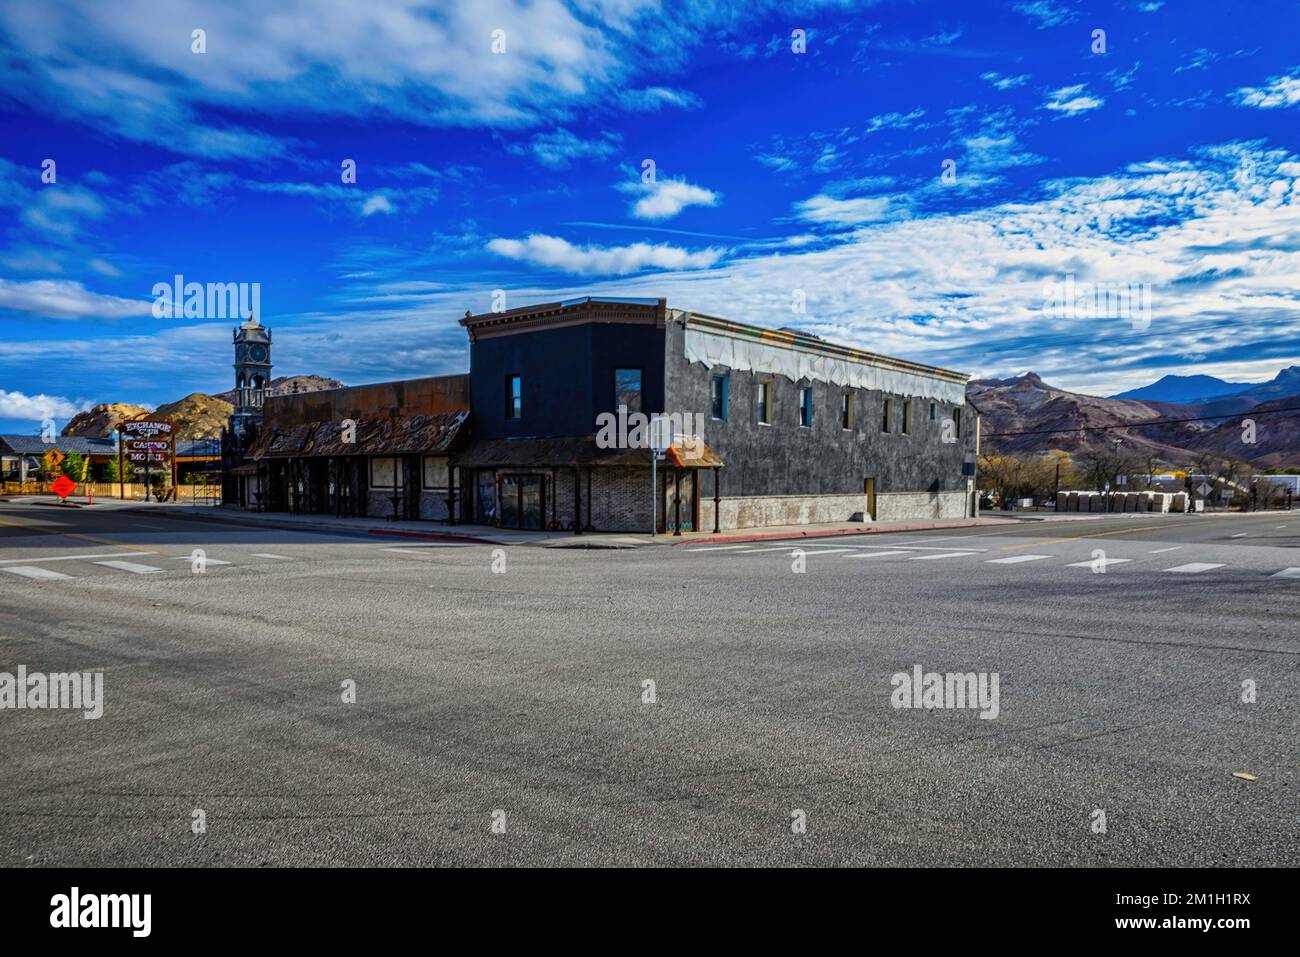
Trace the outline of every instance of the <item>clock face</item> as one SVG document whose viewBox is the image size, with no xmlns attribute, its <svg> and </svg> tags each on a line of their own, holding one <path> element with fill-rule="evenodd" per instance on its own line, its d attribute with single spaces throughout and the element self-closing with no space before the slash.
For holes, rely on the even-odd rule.
<svg viewBox="0 0 1300 957">
<path fill-rule="evenodd" d="M 259 344 L 253 344 L 248 347 L 248 356 L 251 361 L 256 362 L 265 362 L 267 358 L 267 349 L 265 345 Z"/>
</svg>

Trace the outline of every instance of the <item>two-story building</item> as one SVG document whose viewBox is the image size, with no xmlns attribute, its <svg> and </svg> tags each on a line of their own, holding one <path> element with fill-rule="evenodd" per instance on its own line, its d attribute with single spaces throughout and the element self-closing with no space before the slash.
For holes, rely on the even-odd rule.
<svg viewBox="0 0 1300 957">
<path fill-rule="evenodd" d="M 251 448 L 259 506 L 524 528 L 648 532 L 653 509 L 658 531 L 877 520 L 959 518 L 972 515 L 978 420 L 964 400 L 967 375 L 843 346 L 791 330 L 772 330 L 667 307 L 666 300 L 586 297 L 464 317 L 470 345 L 470 373 L 291 397 L 265 397 L 263 428 Z M 655 487 L 645 418 L 663 414 L 677 425 L 675 439 L 655 463 Z M 343 442 L 348 423 L 361 426 L 361 441 Z"/>
</svg>

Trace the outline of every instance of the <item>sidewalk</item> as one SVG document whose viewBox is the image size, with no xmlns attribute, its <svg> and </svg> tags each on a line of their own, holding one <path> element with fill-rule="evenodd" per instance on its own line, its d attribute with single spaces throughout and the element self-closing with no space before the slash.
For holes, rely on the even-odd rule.
<svg viewBox="0 0 1300 957">
<path fill-rule="evenodd" d="M 149 508 L 153 513 L 182 520 L 221 521 L 255 527 L 324 530 L 346 534 L 500 545 L 532 545 L 541 547 L 626 549 L 650 545 L 694 545 L 806 538 L 1015 524 L 1017 519 L 1005 518 L 774 526 L 724 531 L 716 535 L 710 532 L 684 532 L 679 536 L 600 532 L 588 532 L 578 535 L 570 531 L 514 531 L 479 525 L 442 525 L 429 522 L 389 521 L 367 517 L 358 518 L 254 512 L 222 507 L 195 508 L 186 504 L 126 502 L 118 507 Z"/>
</svg>

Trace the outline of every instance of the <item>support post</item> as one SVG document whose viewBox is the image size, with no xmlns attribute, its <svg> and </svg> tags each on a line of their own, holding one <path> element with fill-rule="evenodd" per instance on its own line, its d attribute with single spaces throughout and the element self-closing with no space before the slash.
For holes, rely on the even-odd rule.
<svg viewBox="0 0 1300 957">
<path fill-rule="evenodd" d="M 714 467 L 713 471 L 714 475 L 714 502 L 715 510 L 714 515 L 715 519 L 713 532 L 716 534 L 720 533 L 720 471 L 718 467 Z"/>
<path fill-rule="evenodd" d="M 574 465 L 573 470 L 574 492 L 574 518 L 573 522 L 575 535 L 582 535 L 580 487 L 580 478 L 578 466 Z"/>
<path fill-rule="evenodd" d="M 124 464 L 123 459 L 124 437 L 120 427 L 118 430 L 118 454 L 119 476 L 119 499 L 124 501 Z"/>
<path fill-rule="evenodd" d="M 681 500 L 681 469 L 674 469 L 674 524 L 675 522 L 674 536 L 681 536 L 681 512 L 680 508 Z"/>
</svg>

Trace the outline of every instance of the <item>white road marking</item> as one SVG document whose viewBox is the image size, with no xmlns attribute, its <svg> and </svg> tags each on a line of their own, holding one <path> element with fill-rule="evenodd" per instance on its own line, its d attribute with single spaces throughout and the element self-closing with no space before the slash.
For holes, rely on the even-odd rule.
<svg viewBox="0 0 1300 957">
<path fill-rule="evenodd" d="M 1242 532 L 1244 533 L 1237 533 L 1229 537 L 1233 538 L 1246 537 L 1248 533 Z"/>
<path fill-rule="evenodd" d="M 78 555 L 69 555 L 0 560 L 0 564 L 42 563 L 53 561 L 84 560 L 151 554 L 157 554 L 151 551 L 125 551 L 121 552 Z"/>
<path fill-rule="evenodd" d="M 1173 546 L 1175 547 L 1164 548 L 1150 551 L 1149 554 L 1157 554 L 1169 552 L 1174 550 L 1178 550 L 1183 546 Z"/>
<path fill-rule="evenodd" d="M 274 560 L 294 561 L 296 559 L 286 556 L 269 553 L 252 553 L 252 557 L 255 557 Z"/>
<path fill-rule="evenodd" d="M 1287 527 L 1285 524 L 1281 525 L 1276 526 L 1277 529 L 1284 529 Z"/>
<path fill-rule="evenodd" d="M 688 552 L 703 552 L 719 550 L 731 550 L 745 548 L 747 544 L 734 544 L 732 545 L 693 547 L 688 549 Z"/>
<path fill-rule="evenodd" d="M 1223 563 L 1189 563 L 1182 565 L 1165 569 L 1165 572 L 1194 574 L 1221 567 L 1223 567 Z"/>
<path fill-rule="evenodd" d="M 796 546 L 784 545 L 786 546 L 755 548 L 750 548 L 737 552 L 737 554 L 748 554 L 772 552 L 792 552 Z"/>
<path fill-rule="evenodd" d="M 28 578 L 40 580 L 51 580 L 68 579 L 72 577 L 52 570 L 30 566 L 13 566 L 0 569 L 6 572 Z"/>
<path fill-rule="evenodd" d="M 161 573 L 163 569 L 153 566 L 123 561 L 100 561 L 94 563 L 101 565 L 136 574 L 142 574 Z"/>
<path fill-rule="evenodd" d="M 978 552 L 987 551 L 989 548 L 957 546 L 942 546 L 944 547 L 898 544 L 900 545 L 871 545 L 859 546 L 866 548 L 902 548 L 912 550 L 921 550 L 948 551 L 958 547 L 964 552 Z"/>
<path fill-rule="evenodd" d="M 1118 564 L 1131 562 L 1131 559 L 1119 558 L 1102 558 L 1104 559 L 1090 560 L 1070 564 L 1066 567 L 1091 567 L 1095 564 L 1100 564 L 1103 568 L 1113 564 Z"/>
<path fill-rule="evenodd" d="M 228 565 L 232 563 L 226 561 L 209 558 L 206 558 L 202 561 L 207 565 Z M 194 560 L 193 556 L 186 555 L 184 556 L 172 556 L 172 560 L 181 561 L 192 561 Z"/>
<path fill-rule="evenodd" d="M 1271 577 L 1288 578 L 1300 578 L 1300 567 L 1289 567 L 1272 575 Z"/>
<path fill-rule="evenodd" d="M 1047 559 L 1053 557 L 1049 555 L 1019 555 L 985 561 L 986 563 L 999 564 L 1012 564 Z"/>
<path fill-rule="evenodd" d="M 454 547 L 471 547 L 476 543 L 460 542 L 440 542 L 436 543 L 384 547 L 380 550 L 391 551 L 405 551 Z"/>
<path fill-rule="evenodd" d="M 888 550 L 875 552 L 861 553 L 845 556 L 846 558 L 859 559 L 870 559 L 910 554 L 910 552 L 903 550 Z"/>
<path fill-rule="evenodd" d="M 796 550 L 802 551 L 804 555 L 815 555 L 839 553 L 854 551 L 854 548 L 845 548 L 833 548 L 811 549 L 805 548 L 801 549 L 797 548 Z"/>
<path fill-rule="evenodd" d="M 954 552 L 913 556 L 910 560 L 932 560 L 956 557 L 966 557 L 976 553 L 970 551 Z"/>
</svg>

